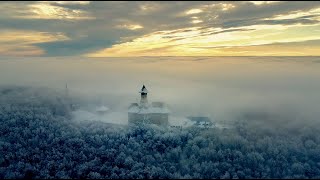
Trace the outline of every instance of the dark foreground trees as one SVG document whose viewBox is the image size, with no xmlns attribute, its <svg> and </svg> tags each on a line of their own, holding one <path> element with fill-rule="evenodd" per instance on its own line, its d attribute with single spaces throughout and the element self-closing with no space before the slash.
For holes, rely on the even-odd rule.
<svg viewBox="0 0 320 180">
<path fill-rule="evenodd" d="M 130 127 L 116 126 L 99 122 L 72 122 L 68 102 L 60 96 L 25 88 L 1 89 L 0 108 L 0 178 L 89 178 L 93 179 L 106 178 L 320 178 L 320 132 L 315 128 L 306 127 L 295 133 L 284 130 L 279 132 L 260 129 L 259 131 L 252 129 L 248 124 L 237 125 L 234 130 L 223 130 L 215 129 L 211 130 L 189 129 L 171 131 L 154 127 Z"/>
</svg>

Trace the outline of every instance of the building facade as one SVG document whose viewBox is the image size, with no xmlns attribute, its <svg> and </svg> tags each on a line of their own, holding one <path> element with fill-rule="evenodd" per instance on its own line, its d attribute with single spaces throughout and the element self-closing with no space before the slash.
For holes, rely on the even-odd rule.
<svg viewBox="0 0 320 180">
<path fill-rule="evenodd" d="M 131 124 L 138 124 L 142 123 L 151 124 L 155 124 L 161 126 L 168 126 L 169 122 L 168 121 L 169 115 L 169 111 L 168 109 L 163 102 L 153 102 L 149 105 L 147 97 L 148 91 L 144 85 L 143 85 L 142 89 L 139 92 L 141 95 L 140 103 L 133 103 L 129 106 L 128 111 L 128 123 Z"/>
</svg>

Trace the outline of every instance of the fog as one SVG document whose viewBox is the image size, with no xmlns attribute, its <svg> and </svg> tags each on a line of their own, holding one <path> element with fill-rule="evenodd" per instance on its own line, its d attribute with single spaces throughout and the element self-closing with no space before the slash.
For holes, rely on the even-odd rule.
<svg viewBox="0 0 320 180">
<path fill-rule="evenodd" d="M 163 101 L 169 106 L 172 117 L 184 117 L 192 115 L 202 115 L 209 116 L 218 121 L 234 120 L 240 117 L 254 117 L 254 120 L 264 120 L 267 125 L 276 125 L 289 122 L 300 122 L 299 126 L 304 125 L 308 122 L 319 122 L 320 82 L 320 57 L 153 57 L 107 58 L 62 57 L 52 58 L 36 57 L 38 58 L 1 58 L 0 63 L 0 86 L 21 86 L 44 87 L 63 92 L 67 82 L 69 94 L 76 96 L 94 100 L 106 106 L 118 117 L 125 118 L 128 105 L 139 100 L 139 90 L 144 83 L 149 91 L 148 97 L 149 101 Z"/>
<path fill-rule="evenodd" d="M 0 179 L 87 179 L 152 179 L 217 179 L 286 178 L 307 179 L 320 177 L 320 134 L 319 105 L 320 99 L 319 62 L 318 57 L 162 57 L 145 58 L 102 58 L 98 59 L 78 58 L 36 58 L 4 59 L 0 60 L 0 155 Z M 191 115 L 209 116 L 215 121 L 228 124 L 230 128 L 215 127 L 206 129 L 189 126 L 180 129 L 159 127 L 155 125 L 146 124 L 127 126 L 127 109 L 129 104 L 139 100 L 139 91 L 143 83 L 149 89 L 148 101 L 163 101 L 169 106 L 171 113 L 168 121 L 182 120 Z M 105 114 L 96 113 L 95 109 L 104 105 L 109 112 Z M 67 82 L 68 92 L 64 89 Z"/>
</svg>

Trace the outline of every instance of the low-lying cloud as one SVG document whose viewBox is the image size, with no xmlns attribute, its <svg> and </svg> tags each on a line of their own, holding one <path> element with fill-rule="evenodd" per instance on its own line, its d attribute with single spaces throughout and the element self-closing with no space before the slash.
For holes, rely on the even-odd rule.
<svg viewBox="0 0 320 180">
<path fill-rule="evenodd" d="M 67 82 L 70 96 L 81 97 L 87 104 L 83 103 L 80 105 L 95 107 L 103 105 L 110 109 L 110 114 L 103 116 L 82 111 L 77 116 L 83 119 L 89 117 L 94 120 L 101 120 L 109 123 L 115 121 L 120 124 L 125 124 L 127 117 L 126 111 L 130 103 L 139 101 L 139 90 L 144 83 L 149 90 L 148 98 L 150 102 L 155 101 L 164 101 L 170 109 L 172 118 L 183 118 L 187 116 L 198 115 L 210 116 L 213 120 L 225 122 L 243 119 L 252 120 L 256 122 L 260 121 L 269 126 L 278 126 L 295 123 L 298 128 L 319 122 L 319 106 L 320 98 L 319 94 L 320 86 L 318 82 L 320 75 L 318 69 L 317 57 L 188 57 L 173 57 L 151 58 L 146 57 L 142 58 L 134 58 L 82 59 L 48 59 L 40 58 L 32 60 L 28 59 L 18 59 L 0 60 L 1 86 L 10 85 L 41 87 L 48 87 L 63 93 Z"/>
</svg>

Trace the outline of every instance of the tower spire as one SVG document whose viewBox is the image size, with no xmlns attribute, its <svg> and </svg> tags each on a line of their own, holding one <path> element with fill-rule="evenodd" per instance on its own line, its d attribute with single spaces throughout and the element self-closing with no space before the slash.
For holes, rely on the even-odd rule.
<svg viewBox="0 0 320 180">
<path fill-rule="evenodd" d="M 66 97 L 68 98 L 69 95 L 67 83 L 66 84 Z"/>
<path fill-rule="evenodd" d="M 144 84 L 143 85 L 143 86 L 141 90 L 138 92 L 142 94 L 141 95 L 140 106 L 145 107 L 147 107 L 148 102 L 147 97 L 148 90 L 146 88 Z"/>
</svg>

